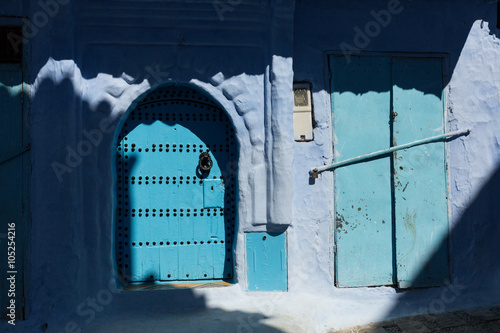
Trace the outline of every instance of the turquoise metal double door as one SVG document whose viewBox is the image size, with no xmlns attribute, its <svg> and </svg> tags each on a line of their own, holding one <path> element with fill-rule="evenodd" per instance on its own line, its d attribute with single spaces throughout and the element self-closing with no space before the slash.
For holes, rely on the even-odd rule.
<svg viewBox="0 0 500 333">
<path fill-rule="evenodd" d="M 338 286 L 352 287 L 357 286 L 395 285 L 403 288 L 442 285 L 448 277 L 448 226 L 446 172 L 444 142 L 437 142 L 407 149 L 362 163 L 342 167 L 335 170 L 335 279 Z M 443 69 L 441 58 L 372 57 L 354 57 L 330 56 L 330 61 L 334 132 L 335 138 L 335 160 L 339 161 L 444 133 Z"/>
<path fill-rule="evenodd" d="M 231 279 L 233 275 L 233 243 L 236 214 L 236 175 L 237 147 L 232 126 L 224 111 L 208 98 L 192 88 L 185 86 L 170 86 L 158 89 L 149 94 L 131 111 L 118 137 L 116 166 L 117 170 L 116 257 L 120 274 L 125 281 L 132 283 Z"/>
</svg>

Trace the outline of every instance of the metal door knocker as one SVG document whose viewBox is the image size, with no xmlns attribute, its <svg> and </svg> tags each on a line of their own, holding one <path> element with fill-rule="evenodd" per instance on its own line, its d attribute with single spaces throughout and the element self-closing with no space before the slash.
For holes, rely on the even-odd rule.
<svg viewBox="0 0 500 333">
<path fill-rule="evenodd" d="M 209 173 L 213 165 L 213 162 L 207 150 L 206 152 L 202 152 L 199 156 L 199 162 L 198 166 L 201 172 L 204 173 Z"/>
</svg>

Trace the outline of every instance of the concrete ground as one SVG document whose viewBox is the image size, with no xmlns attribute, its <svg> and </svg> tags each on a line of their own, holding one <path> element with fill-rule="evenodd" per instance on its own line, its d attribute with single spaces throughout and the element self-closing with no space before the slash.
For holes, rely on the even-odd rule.
<svg viewBox="0 0 500 333">
<path fill-rule="evenodd" d="M 393 333 L 406 332 L 411 333 L 415 332 L 420 333 L 447 332 L 454 333 L 493 333 L 500 332 L 500 306 L 491 308 L 480 308 L 439 314 L 414 316 L 395 319 L 377 323 L 368 324 L 330 332 L 331 333 Z"/>
</svg>

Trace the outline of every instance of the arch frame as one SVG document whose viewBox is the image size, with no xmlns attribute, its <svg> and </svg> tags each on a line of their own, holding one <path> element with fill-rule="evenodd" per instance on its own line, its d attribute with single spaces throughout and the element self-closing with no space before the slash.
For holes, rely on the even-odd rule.
<svg viewBox="0 0 500 333">
<path fill-rule="evenodd" d="M 233 255 L 233 275 L 229 281 L 233 284 L 238 283 L 240 277 L 243 273 L 238 269 L 244 267 L 244 261 L 243 235 L 240 231 L 241 196 L 240 191 L 241 178 L 240 173 L 240 166 L 242 158 L 241 147 L 246 147 L 245 151 L 249 151 L 253 148 L 250 142 L 250 135 L 248 130 L 233 104 L 225 98 L 224 94 L 217 89 L 210 89 L 210 85 L 206 85 L 199 81 L 192 80 L 192 82 L 174 81 L 170 81 L 152 86 L 145 91 L 139 94 L 122 114 L 115 128 L 112 143 L 111 151 L 112 173 L 112 195 L 113 199 L 111 231 L 111 254 L 113 273 L 116 287 L 121 288 L 126 288 L 131 284 L 120 278 L 117 261 L 116 244 L 117 210 L 118 206 L 118 197 L 116 194 L 118 191 L 117 156 L 117 152 L 116 148 L 119 143 L 119 137 L 129 116 L 146 97 L 158 89 L 169 87 L 186 87 L 194 90 L 213 102 L 219 108 L 224 112 L 234 130 L 237 155 L 237 178 L 235 199 L 236 201 L 236 219 L 234 227 L 233 243 L 232 247 Z M 168 289 L 172 283 L 166 282 L 162 282 L 154 285 L 164 286 Z M 184 286 L 196 286 L 196 283 L 184 284 Z M 144 284 L 145 288 L 151 284 Z M 245 158 L 243 158 L 243 163 L 246 163 Z"/>
</svg>

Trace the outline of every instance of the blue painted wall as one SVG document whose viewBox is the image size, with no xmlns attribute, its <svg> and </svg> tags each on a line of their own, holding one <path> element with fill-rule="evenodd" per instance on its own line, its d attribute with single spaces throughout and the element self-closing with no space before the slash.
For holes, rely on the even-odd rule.
<svg viewBox="0 0 500 333">
<path fill-rule="evenodd" d="M 207 321 L 196 315 L 188 322 L 170 314 L 181 309 L 203 309 L 212 316 L 227 318 L 226 327 L 256 329 L 267 326 L 264 315 L 283 331 L 296 331 L 305 327 L 317 331 L 418 312 L 499 303 L 498 236 L 498 209 L 494 199 L 497 193 L 500 142 L 498 108 L 500 54 L 493 5 L 486 2 L 460 1 L 245 1 L 215 8 L 213 1 L 54 1 L 49 9 L 33 1 L 0 1 L 0 16 L 26 16 L 36 24 L 25 45 L 30 55 L 28 83 L 31 87 L 32 186 L 32 218 L 28 307 L 29 319 L 13 328 L 2 322 L 0 329 L 36 331 L 120 330 L 120 324 L 148 331 L 167 324 L 197 331 Z M 331 144 L 337 141 L 333 128 L 327 60 L 329 52 L 347 50 L 351 52 L 440 53 L 450 59 L 445 68 L 445 129 L 471 128 L 471 135 L 446 144 L 448 164 L 451 268 L 452 286 L 399 293 L 389 287 L 341 289 L 334 286 L 333 248 L 334 176 L 329 172 L 314 181 L 308 177 L 309 168 L 331 162 L 336 154 Z M 134 292 L 117 289 L 113 260 L 113 212 L 116 204 L 113 195 L 112 149 L 115 132 L 122 115 L 153 88 L 169 81 L 188 82 L 208 93 L 225 109 L 234 126 L 240 152 L 238 206 L 239 211 L 235 253 L 235 284 L 229 287 L 192 290 Z M 282 232 L 286 229 L 288 251 L 288 292 L 248 293 L 245 232 Z M 313 143 L 293 143 L 292 81 L 312 82 L 315 126 Z M 101 138 L 84 151 L 90 132 Z"/>
</svg>

